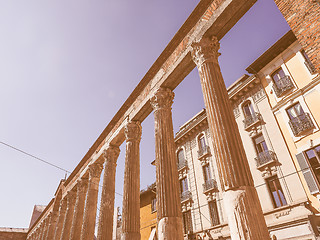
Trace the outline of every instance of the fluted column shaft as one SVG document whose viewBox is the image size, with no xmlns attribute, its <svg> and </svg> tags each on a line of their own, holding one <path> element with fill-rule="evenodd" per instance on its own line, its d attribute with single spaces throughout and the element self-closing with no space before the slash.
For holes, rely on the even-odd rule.
<svg viewBox="0 0 320 240">
<path fill-rule="evenodd" d="M 141 126 L 139 122 L 129 122 L 125 127 L 126 146 L 124 179 L 123 200 L 122 227 L 122 240 L 140 240 L 140 151 L 139 146 L 141 138 Z"/>
<path fill-rule="evenodd" d="M 56 196 L 53 208 L 51 215 L 50 221 L 48 227 L 47 239 L 49 240 L 54 239 L 55 232 L 57 224 L 59 212 L 60 203 L 61 199 L 61 192 L 59 192 Z"/>
<path fill-rule="evenodd" d="M 39 228 L 39 240 L 42 240 L 43 233 L 44 231 L 44 226 L 45 222 L 43 219 L 42 221 Z"/>
<path fill-rule="evenodd" d="M 198 67 L 207 115 L 209 128 L 213 141 L 213 151 L 217 163 L 220 180 L 222 186 L 224 203 L 229 223 L 231 236 L 233 240 L 239 239 L 262 240 L 269 239 L 269 235 L 257 194 L 255 187 L 254 189 L 253 181 L 240 136 L 232 110 L 228 95 L 220 69 L 218 61 L 218 55 L 219 43 L 216 37 L 211 38 L 213 39 L 205 38 L 192 45 L 193 49 L 192 55 L 194 61 Z"/>
<path fill-rule="evenodd" d="M 179 187 L 177 166 L 175 152 L 175 148 L 171 107 L 173 102 L 174 94 L 170 89 L 160 88 L 157 91 L 151 99 L 151 104 L 154 110 L 155 128 L 155 147 L 156 169 L 157 199 L 158 236 L 158 240 L 167 239 L 178 240 L 183 239 L 183 231 L 181 207 L 179 192 Z"/>
<path fill-rule="evenodd" d="M 103 152 L 103 156 L 105 160 L 105 166 L 103 182 L 103 186 L 101 198 L 98 232 L 97 239 L 100 240 L 112 240 L 113 228 L 113 222 L 114 208 L 115 188 L 115 184 L 116 164 L 120 151 L 119 147 L 114 146 L 110 146 Z"/>
<path fill-rule="evenodd" d="M 59 215 L 57 220 L 56 227 L 55 231 L 54 240 L 60 240 L 61 238 L 61 236 L 63 225 L 66 212 L 67 204 L 67 200 L 66 198 L 62 198 L 60 202 Z"/>
<path fill-rule="evenodd" d="M 90 240 L 94 239 L 94 234 L 96 218 L 97 207 L 98 193 L 100 177 L 103 167 L 103 163 L 99 162 L 95 162 L 89 166 L 89 178 L 88 189 L 86 198 L 86 202 L 84 215 L 83 224 L 81 235 L 81 240 Z"/>
<path fill-rule="evenodd" d="M 51 220 L 52 214 L 53 213 L 49 213 L 46 219 L 46 226 L 44 234 L 42 238 L 43 240 L 47 240 L 48 238 L 48 232 Z"/>
<path fill-rule="evenodd" d="M 62 235 L 61 239 L 64 240 L 70 240 L 70 233 L 74 211 L 75 202 L 76 198 L 76 189 L 71 189 L 67 194 L 67 208 L 62 231 Z"/>
<path fill-rule="evenodd" d="M 83 218 L 85 205 L 86 195 L 88 187 L 88 177 L 83 177 L 77 184 L 77 197 L 75 207 L 75 211 L 73 217 L 72 226 L 70 235 L 70 239 L 73 240 L 79 240 L 81 236 L 81 231 L 83 223 Z"/>
</svg>

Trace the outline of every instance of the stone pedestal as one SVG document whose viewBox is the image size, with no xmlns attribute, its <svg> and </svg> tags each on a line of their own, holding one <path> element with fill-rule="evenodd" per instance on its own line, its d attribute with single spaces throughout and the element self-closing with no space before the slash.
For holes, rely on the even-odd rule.
<svg viewBox="0 0 320 240">
<path fill-rule="evenodd" d="M 113 228 L 114 201 L 115 197 L 115 184 L 116 164 L 120 151 L 119 147 L 114 146 L 110 146 L 103 152 L 103 156 L 105 160 L 105 168 L 104 173 L 103 186 L 101 198 L 98 232 L 97 239 L 100 240 L 112 240 Z"/>
<path fill-rule="evenodd" d="M 83 223 L 83 218 L 85 205 L 86 195 L 88 187 L 88 177 L 82 177 L 82 179 L 77 181 L 77 194 L 75 206 L 75 209 L 73 217 L 71 230 L 70 237 L 71 240 L 79 240 L 81 236 L 81 231 Z"/>
<path fill-rule="evenodd" d="M 86 198 L 86 202 L 84 216 L 82 229 L 81 236 L 81 240 L 90 240 L 94 239 L 94 234 L 96 218 L 98 192 L 99 186 L 100 177 L 103 167 L 103 163 L 99 162 L 98 162 L 91 164 L 89 167 L 89 181 L 87 194 Z"/>
<path fill-rule="evenodd" d="M 179 193 L 179 187 L 177 165 L 175 153 L 175 148 L 171 108 L 173 101 L 174 93 L 169 89 L 160 88 L 151 99 L 151 104 L 154 110 L 155 128 L 156 179 L 157 193 L 157 207 L 158 229 L 158 239 L 161 240 L 165 239 L 168 240 L 183 240 L 183 229 L 181 207 L 181 201 Z"/>
<path fill-rule="evenodd" d="M 66 216 L 64 222 L 62 233 L 62 240 L 70 240 L 70 232 L 72 224 L 73 215 L 74 213 L 74 209 L 76 198 L 76 189 L 75 189 L 68 191 L 66 198 L 67 196 L 67 205 Z"/>
<path fill-rule="evenodd" d="M 218 55 L 219 43 L 216 37 L 210 38 L 204 38 L 198 42 L 192 45 L 193 49 L 192 56 L 194 61 L 198 67 L 207 115 L 209 128 L 213 141 L 213 151 L 217 164 L 222 189 L 224 193 L 223 197 L 232 239 L 235 240 L 241 239 L 260 240 L 265 240 L 270 239 L 265 221 L 256 191 L 253 184 L 253 181 L 240 136 L 234 117 L 225 85 L 223 80 L 218 61 Z"/>
<path fill-rule="evenodd" d="M 66 198 L 62 198 L 60 202 L 59 214 L 57 222 L 55 231 L 54 240 L 60 240 L 61 238 L 61 236 L 63 225 L 66 212 L 67 204 L 67 200 Z"/>
<path fill-rule="evenodd" d="M 130 122 L 125 126 L 126 148 L 125 165 L 123 199 L 122 227 L 122 233 L 121 240 L 140 240 L 140 156 L 139 145 L 141 138 L 141 126 L 139 122 Z"/>
</svg>

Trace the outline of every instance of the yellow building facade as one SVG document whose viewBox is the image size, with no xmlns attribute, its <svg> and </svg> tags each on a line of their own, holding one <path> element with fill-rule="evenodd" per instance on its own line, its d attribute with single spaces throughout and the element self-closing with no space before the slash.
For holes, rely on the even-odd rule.
<svg viewBox="0 0 320 240">
<path fill-rule="evenodd" d="M 156 210 L 156 199 L 155 184 L 153 184 L 146 189 L 141 191 L 140 196 L 140 227 L 141 240 L 149 240 L 149 239 L 151 235 L 151 240 L 153 240 L 152 235 L 155 236 L 156 230 L 157 221 Z"/>
<path fill-rule="evenodd" d="M 309 60 L 301 46 L 296 40 L 291 30 L 272 47 L 247 68 L 247 72 L 254 73 L 260 79 L 269 100 L 270 106 L 286 144 L 306 192 L 312 208 L 318 211 L 320 210 L 320 186 L 320 134 L 319 130 L 320 116 L 320 76 L 315 71 L 314 67 Z"/>
</svg>

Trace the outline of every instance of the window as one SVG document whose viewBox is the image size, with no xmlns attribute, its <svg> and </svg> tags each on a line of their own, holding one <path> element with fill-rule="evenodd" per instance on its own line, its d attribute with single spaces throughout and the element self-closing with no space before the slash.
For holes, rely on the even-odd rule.
<svg viewBox="0 0 320 240">
<path fill-rule="evenodd" d="M 305 152 L 306 153 L 306 157 L 309 162 L 310 165 L 317 180 L 318 180 L 318 184 L 320 181 L 320 145 L 317 146 Z"/>
<path fill-rule="evenodd" d="M 208 202 L 209 211 L 211 220 L 211 222 L 212 226 L 219 225 L 220 223 L 218 212 L 216 200 L 215 200 Z"/>
<path fill-rule="evenodd" d="M 282 189 L 278 178 L 277 176 L 274 176 L 266 180 L 267 181 L 267 185 L 271 194 L 274 206 L 277 207 L 279 207 L 287 205 L 287 203 Z"/>
<path fill-rule="evenodd" d="M 271 76 L 275 84 L 278 85 L 280 83 L 281 79 L 285 78 L 286 75 L 285 74 L 282 68 L 280 68 L 276 70 Z"/>
<path fill-rule="evenodd" d="M 209 164 L 207 164 L 202 167 L 203 171 L 204 181 L 206 182 L 211 179 L 210 168 L 209 169 Z"/>
<path fill-rule="evenodd" d="M 180 185 L 181 193 L 183 193 L 187 191 L 188 191 L 188 185 L 187 178 L 185 177 L 180 180 Z"/>
<path fill-rule="evenodd" d="M 198 138 L 199 149 L 203 151 L 205 150 L 206 146 L 206 142 L 204 134 L 201 134 Z"/>
<path fill-rule="evenodd" d="M 151 201 L 151 212 L 155 212 L 156 211 L 156 207 L 157 199 L 156 198 L 152 198 Z"/>
<path fill-rule="evenodd" d="M 268 151 L 268 147 L 267 146 L 264 138 L 263 135 L 260 135 L 254 138 L 254 140 L 255 148 L 258 155 L 262 154 L 263 153 Z"/>
<path fill-rule="evenodd" d="M 304 114 L 304 112 L 300 104 L 301 103 L 296 103 L 296 104 L 290 107 L 286 110 L 288 115 L 290 119 L 291 120 L 299 116 Z"/>
<path fill-rule="evenodd" d="M 242 108 L 243 110 L 243 114 L 244 112 L 245 117 L 252 117 L 250 116 L 254 115 L 254 110 L 252 105 L 250 101 L 249 101 L 245 103 Z"/>
<path fill-rule="evenodd" d="M 184 232 L 186 234 L 191 233 L 193 232 L 192 223 L 191 212 L 190 210 L 182 213 L 183 214 L 183 218 Z"/>
<path fill-rule="evenodd" d="M 294 86 L 289 76 L 286 76 L 282 68 L 280 68 L 276 70 L 271 76 L 274 83 L 273 88 L 275 93 L 277 97 L 279 97 L 286 92 L 294 87 Z"/>
<path fill-rule="evenodd" d="M 315 72 L 315 68 L 308 56 L 304 50 L 302 50 L 300 51 L 305 61 L 304 63 L 305 65 L 308 69 L 311 74 L 314 74 Z"/>
<path fill-rule="evenodd" d="M 295 136 L 305 133 L 308 131 L 309 131 L 315 127 L 309 115 L 309 113 L 305 113 L 300 104 L 301 103 L 297 103 L 287 109 L 286 110 L 289 117 L 289 124 L 294 135 Z"/>
<path fill-rule="evenodd" d="M 185 160 L 184 153 L 183 149 L 182 149 L 178 151 L 178 163 L 181 163 Z"/>
</svg>

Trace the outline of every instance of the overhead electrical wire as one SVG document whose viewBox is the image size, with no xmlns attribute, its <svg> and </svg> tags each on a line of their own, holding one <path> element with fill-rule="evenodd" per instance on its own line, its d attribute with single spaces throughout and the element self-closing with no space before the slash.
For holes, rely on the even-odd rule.
<svg viewBox="0 0 320 240">
<path fill-rule="evenodd" d="M 4 142 L 0 141 L 0 144 L 2 144 L 8 147 L 17 151 L 26 155 L 42 162 L 58 169 L 63 171 L 67 174 L 68 172 L 68 174 L 72 173 L 70 171 L 65 169 L 61 167 L 51 163 L 38 157 L 34 156 L 34 155 L 20 149 Z M 123 196 L 122 194 L 115 192 L 118 195 Z M 102 186 L 100 185 L 98 186 L 102 188 Z"/>
</svg>

